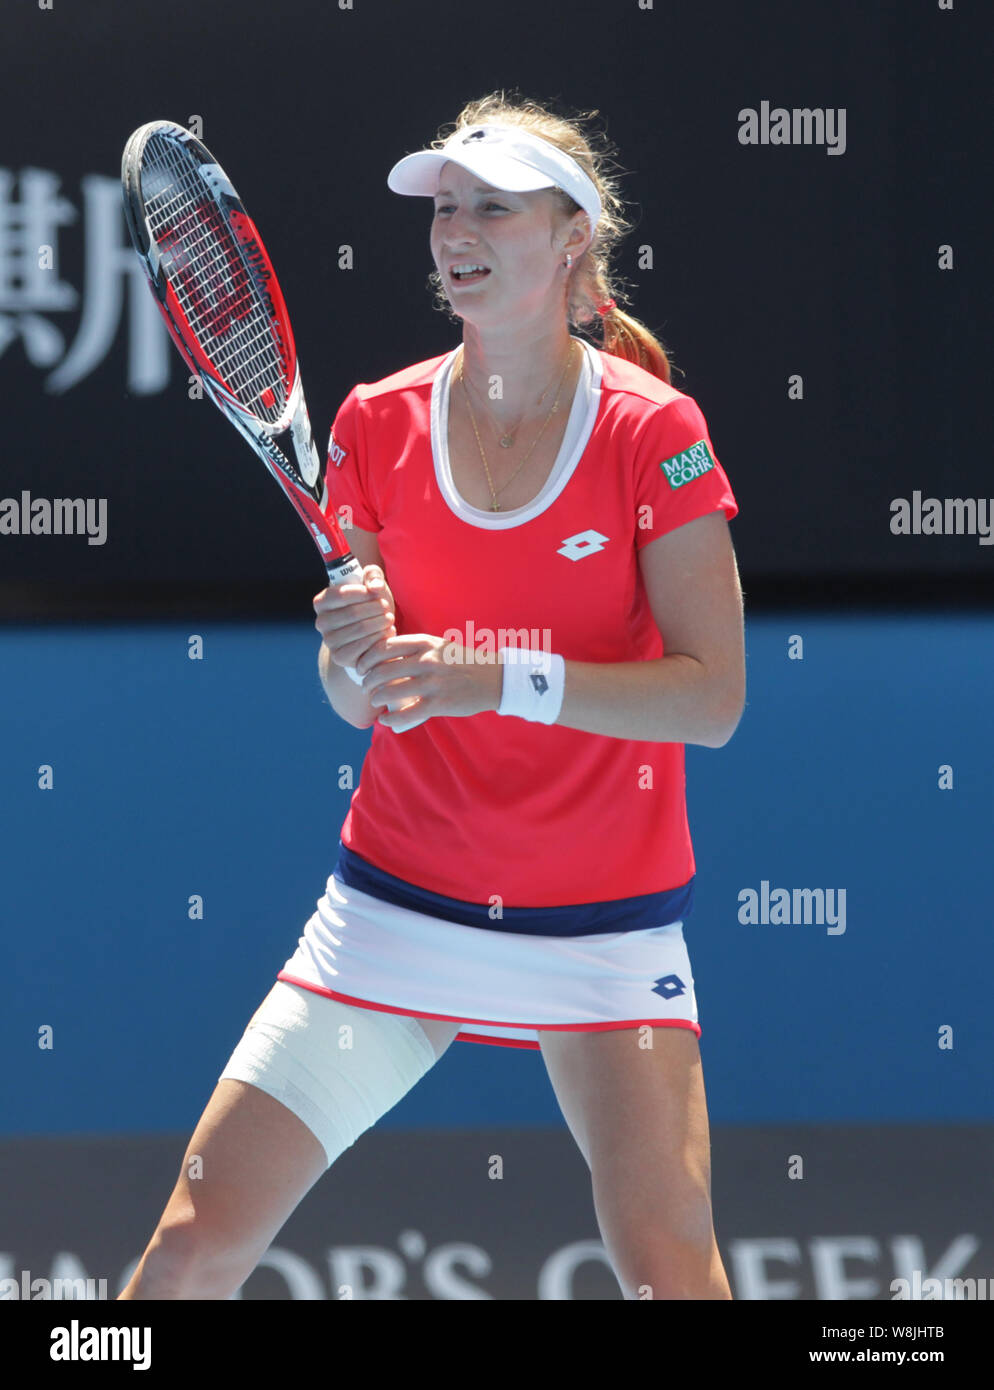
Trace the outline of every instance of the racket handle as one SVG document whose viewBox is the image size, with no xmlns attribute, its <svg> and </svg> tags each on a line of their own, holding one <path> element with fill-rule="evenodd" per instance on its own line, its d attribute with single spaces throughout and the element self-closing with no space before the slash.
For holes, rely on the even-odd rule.
<svg viewBox="0 0 994 1390">
<path fill-rule="evenodd" d="M 348 552 L 344 556 L 325 560 L 329 584 L 338 585 L 353 582 L 362 584 L 363 580 L 363 568 L 359 561 L 352 553 Z"/>
<path fill-rule="evenodd" d="M 329 584 L 340 585 L 351 582 L 358 583 L 363 583 L 363 566 L 350 551 L 345 555 L 333 560 L 325 560 Z M 346 673 L 354 683 L 361 686 L 362 680 L 354 668 L 345 667 Z"/>
</svg>

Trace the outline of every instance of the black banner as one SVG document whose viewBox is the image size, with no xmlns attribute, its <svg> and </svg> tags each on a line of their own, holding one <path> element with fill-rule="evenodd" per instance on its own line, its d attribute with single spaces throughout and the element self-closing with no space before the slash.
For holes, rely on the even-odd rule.
<svg viewBox="0 0 994 1390">
<path fill-rule="evenodd" d="M 176 611 L 305 613 L 324 574 L 315 550 L 256 458 L 192 386 L 160 323 L 125 232 L 118 183 L 121 148 L 134 127 L 162 116 L 193 127 L 229 170 L 270 247 L 292 314 L 312 417 L 323 450 L 332 416 L 349 389 L 455 346 L 460 326 L 430 308 L 429 200 L 396 197 L 385 185 L 391 163 L 428 143 L 468 100 L 501 86 L 575 110 L 597 108 L 617 149 L 634 226 L 617 263 L 635 313 L 664 340 L 678 367 L 673 382 L 700 403 L 742 509 L 732 531 L 751 599 L 850 594 L 909 599 L 991 597 L 991 484 L 981 413 L 987 370 L 980 299 L 988 273 L 974 201 L 987 89 L 981 61 L 991 20 L 976 7 L 828 0 L 680 5 L 642 0 L 578 0 L 567 8 L 506 0 L 493 23 L 458 0 L 386 0 L 238 5 L 54 2 L 7 7 L 3 18 L 4 80 L 0 87 L 0 388 L 5 405 L 0 520 L 0 617 Z"/>
<path fill-rule="evenodd" d="M 300 1204 L 236 1297 L 264 1301 L 538 1301 L 621 1300 L 621 1292 L 599 1238 L 588 1170 L 565 1129 L 480 1129 L 476 1130 L 369 1131 L 343 1154 Z M 736 1302 L 854 1302 L 905 1304 L 994 1299 L 994 1207 L 987 1178 L 994 1155 L 993 1126 L 715 1126 L 712 1138 L 712 1197 L 717 1239 Z M 169 1196 L 185 1151 L 186 1136 L 129 1136 L 26 1138 L 0 1141 L 0 1298 L 113 1300 L 127 1282 Z"/>
</svg>

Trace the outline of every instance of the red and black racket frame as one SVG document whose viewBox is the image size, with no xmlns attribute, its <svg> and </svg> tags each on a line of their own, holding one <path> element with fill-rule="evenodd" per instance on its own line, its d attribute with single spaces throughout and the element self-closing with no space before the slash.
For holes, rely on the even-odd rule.
<svg viewBox="0 0 994 1390">
<path fill-rule="evenodd" d="M 324 472 L 316 453 L 300 378 L 293 333 L 279 283 L 257 229 L 211 154 L 190 132 L 171 123 L 157 122 L 134 133 L 126 146 L 121 170 L 125 215 L 132 241 L 173 342 L 208 396 L 262 458 L 312 536 L 324 561 L 330 583 L 361 582 L 362 568 L 352 551 L 330 506 Z M 264 300 L 279 347 L 287 385 L 287 422 L 282 428 L 268 426 L 240 404 L 203 351 L 172 284 L 162 267 L 158 249 L 146 223 L 141 185 L 141 149 L 150 129 L 165 130 L 182 143 L 197 162 L 219 171 L 225 188 L 205 190 L 205 196 L 219 204 L 235 235 L 245 267 Z M 290 450 L 299 461 L 313 455 L 314 484 L 308 484 L 302 470 L 290 462 Z M 285 453 L 281 443 L 291 446 Z"/>
</svg>

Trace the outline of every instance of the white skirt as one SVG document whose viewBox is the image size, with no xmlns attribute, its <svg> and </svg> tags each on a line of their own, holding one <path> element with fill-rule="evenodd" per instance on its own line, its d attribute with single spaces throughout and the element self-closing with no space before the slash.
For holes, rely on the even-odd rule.
<svg viewBox="0 0 994 1390">
<path fill-rule="evenodd" d="M 349 886 L 333 874 L 292 955 L 277 978 L 352 1005 L 394 1013 L 462 1022 L 457 1040 L 537 1049 L 539 1030 L 592 1031 L 647 1026 L 682 1026 L 701 1036 L 692 976 L 681 921 L 655 928 L 572 937 L 528 935 L 457 924 L 390 903 Z"/>
</svg>

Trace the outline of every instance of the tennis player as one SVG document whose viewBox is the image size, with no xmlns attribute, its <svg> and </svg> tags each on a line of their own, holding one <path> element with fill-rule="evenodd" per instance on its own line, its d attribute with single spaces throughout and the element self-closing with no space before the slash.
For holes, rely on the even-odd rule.
<svg viewBox="0 0 994 1390">
<path fill-rule="evenodd" d="M 351 391 L 335 419 L 327 467 L 365 582 L 316 595 L 320 677 L 336 714 L 373 735 L 324 897 L 228 1062 L 192 1138 L 177 1185 L 123 1298 L 226 1299 L 243 1283 L 293 1210 L 330 1164 L 424 1075 L 455 1039 L 540 1049 L 565 1119 L 590 1170 L 596 1218 L 624 1298 L 730 1299 L 712 1221 L 708 1125 L 694 984 L 683 933 L 696 873 L 685 804 L 684 744 L 722 748 L 740 721 L 745 695 L 742 597 L 728 525 L 738 508 L 697 403 L 671 385 L 668 355 L 644 325 L 618 308 L 608 262 L 627 226 L 602 132 L 500 91 L 464 108 L 452 134 L 395 164 L 387 181 L 394 192 L 433 200 L 430 240 L 438 302 L 463 328 L 453 350 Z"/>
</svg>

